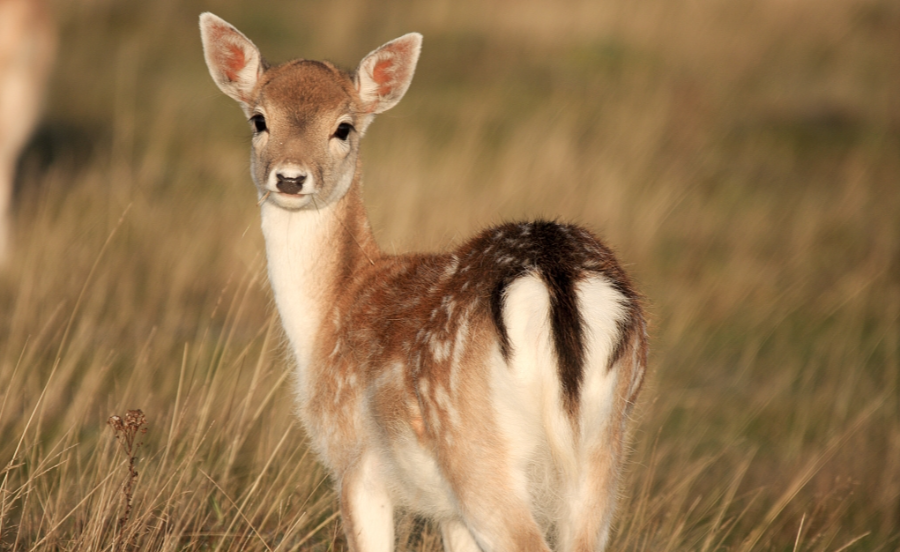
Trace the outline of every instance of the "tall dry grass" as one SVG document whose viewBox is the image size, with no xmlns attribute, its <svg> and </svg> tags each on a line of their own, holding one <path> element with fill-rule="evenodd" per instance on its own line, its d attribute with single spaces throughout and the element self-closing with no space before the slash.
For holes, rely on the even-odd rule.
<svg viewBox="0 0 900 552">
<path fill-rule="evenodd" d="M 900 38 L 900 9 L 890 0 L 523 2 L 267 2 L 164 0 L 146 2 L 56 2 L 62 45 L 44 124 L 22 166 L 16 209 L 16 252 L 0 285 L 0 549 L 25 550 L 211 550 L 278 550 L 343 548 L 330 482 L 308 452 L 292 414 L 289 368 L 268 286 L 247 162 L 248 131 L 238 109 L 215 89 L 202 62 L 196 19 L 207 8 L 236 24 L 275 62 L 300 55 L 352 65 L 373 47 L 412 29 L 426 35 L 422 61 L 407 99 L 375 122 L 364 144 L 367 202 L 379 242 L 393 251 L 442 248 L 493 222 L 521 217 L 557 217 L 587 224 L 608 238 L 646 293 L 652 316 L 652 371 L 642 401 L 612 550 L 893 550 L 900 546 Z M 130 463 L 105 421 L 130 409 L 143 410 L 149 425 L 136 454 L 132 510 L 121 526 Z M 439 550 L 433 530 L 406 518 L 399 533 L 403 548 Z"/>
</svg>

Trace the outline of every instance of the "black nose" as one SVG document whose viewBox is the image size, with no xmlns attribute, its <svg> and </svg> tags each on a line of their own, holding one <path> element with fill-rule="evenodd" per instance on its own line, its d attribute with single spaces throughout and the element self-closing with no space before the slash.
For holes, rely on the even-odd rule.
<svg viewBox="0 0 900 552">
<path fill-rule="evenodd" d="M 297 194 L 302 190 L 304 181 L 306 180 L 306 175 L 301 175 L 294 177 L 287 177 L 281 174 L 276 174 L 277 181 L 276 186 L 281 192 L 289 194 Z"/>
</svg>

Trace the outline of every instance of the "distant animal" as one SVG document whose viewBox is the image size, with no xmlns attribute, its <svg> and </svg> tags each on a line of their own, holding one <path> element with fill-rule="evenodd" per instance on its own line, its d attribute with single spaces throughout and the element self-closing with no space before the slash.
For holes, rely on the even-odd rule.
<svg viewBox="0 0 900 552">
<path fill-rule="evenodd" d="M 394 514 L 398 509 L 430 519 L 440 527 L 445 548 L 451 552 L 602 551 L 608 542 L 626 446 L 627 425 L 644 376 L 647 354 L 645 322 L 638 293 L 610 250 L 585 228 L 545 221 L 504 224 L 484 231 L 448 253 L 391 255 L 376 246 L 362 201 L 359 143 L 374 117 L 397 104 L 409 88 L 420 52 L 422 36 L 413 32 L 389 42 L 364 57 L 355 71 L 347 72 L 328 62 L 302 59 L 271 66 L 247 37 L 219 17 L 205 12 L 199 19 L 205 58 L 215 84 L 241 106 L 252 131 L 251 171 L 260 206 L 271 286 L 295 362 L 298 412 L 313 445 L 336 482 L 343 524 L 351 551 L 388 552 L 394 547 Z"/>
<path fill-rule="evenodd" d="M 0 0 L 0 122 L 0 217 L 0 267 L 7 262 L 10 246 L 10 205 L 17 161 L 39 118 L 45 88 L 55 54 L 56 32 L 47 12 L 47 7 L 42 0 Z"/>
</svg>

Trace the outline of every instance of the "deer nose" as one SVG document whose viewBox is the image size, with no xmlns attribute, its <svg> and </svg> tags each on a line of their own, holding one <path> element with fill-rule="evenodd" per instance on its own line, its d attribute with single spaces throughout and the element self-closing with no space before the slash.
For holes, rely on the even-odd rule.
<svg viewBox="0 0 900 552">
<path fill-rule="evenodd" d="M 302 190 L 304 182 L 307 179 L 305 174 L 294 176 L 286 176 L 280 173 L 276 173 L 276 180 L 277 178 L 276 186 L 279 191 L 288 194 L 297 194 Z"/>
</svg>

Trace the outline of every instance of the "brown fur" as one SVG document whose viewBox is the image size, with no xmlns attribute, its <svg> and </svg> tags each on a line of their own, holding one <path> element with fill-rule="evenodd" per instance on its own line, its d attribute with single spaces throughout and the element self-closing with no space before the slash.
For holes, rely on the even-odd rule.
<svg viewBox="0 0 900 552">
<path fill-rule="evenodd" d="M 641 385 L 647 355 L 641 300 L 610 250 L 588 231 L 575 226 L 543 221 L 507 224 L 484 231 L 448 253 L 389 255 L 378 249 L 366 218 L 360 187 L 359 140 L 374 115 L 394 105 L 407 89 L 418 54 L 418 38 L 402 37 L 367 56 L 353 75 L 324 62 L 299 60 L 268 68 L 248 39 L 220 20 L 209 18 L 203 28 L 205 52 L 213 79 L 252 117 L 265 118 L 265 130 L 255 129 L 252 173 L 261 198 L 273 289 L 298 362 L 300 415 L 322 460 L 333 472 L 339 488 L 342 513 L 351 550 L 384 548 L 392 506 L 408 506 L 447 525 L 464 522 L 473 542 L 485 550 L 548 550 L 546 537 L 554 536 L 564 551 L 602 550 L 608 537 L 630 411 Z M 504 425 L 498 388 L 535 344 L 518 342 L 510 336 L 507 301 L 517 280 L 538 277 L 548 297 L 547 325 L 558 397 L 544 399 L 561 405 L 572 439 L 551 446 L 557 435 L 536 436 Z M 582 476 L 572 479 L 562 464 L 542 467 L 560 484 L 565 512 L 545 511 L 534 500 L 529 464 L 556 455 L 580 459 Z M 598 427 L 582 425 L 583 389 L 588 376 L 611 386 L 610 413 Z M 611 299 L 597 298 L 622 313 L 609 316 L 613 329 L 602 330 L 602 316 L 587 317 L 579 288 L 600 281 Z M 273 175 L 302 175 L 303 186 L 284 194 L 272 189 Z M 587 337 L 609 337 L 609 356 L 592 362 Z M 248 77 L 238 61 L 261 68 L 261 75 Z M 353 124 L 353 133 L 338 135 L 340 125 Z M 228 53 L 236 43 L 243 49 L 240 56 Z M 406 462 L 415 462 L 421 473 L 410 472 Z M 554 424 L 541 409 L 541 424 Z M 524 447 L 517 439 L 539 439 Z"/>
</svg>

